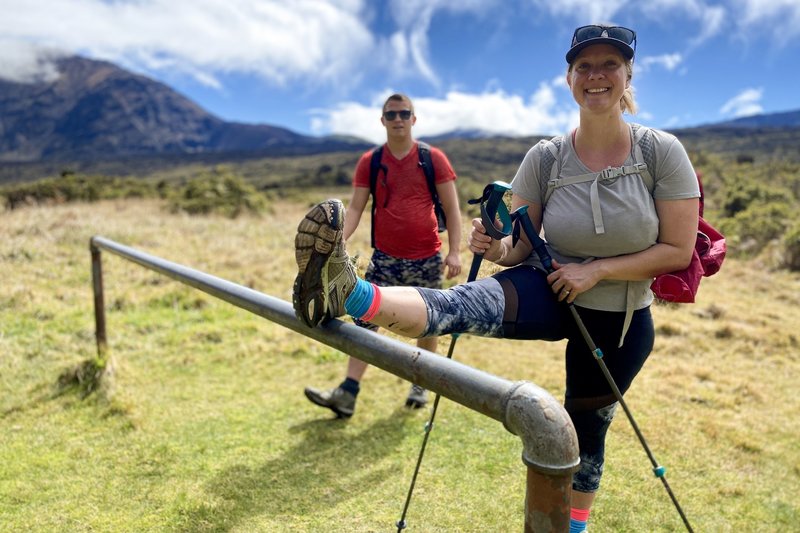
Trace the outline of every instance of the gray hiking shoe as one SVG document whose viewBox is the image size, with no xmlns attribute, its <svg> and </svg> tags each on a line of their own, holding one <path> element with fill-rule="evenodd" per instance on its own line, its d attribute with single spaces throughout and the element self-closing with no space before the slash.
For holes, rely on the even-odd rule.
<svg viewBox="0 0 800 533">
<path fill-rule="evenodd" d="M 405 405 L 410 408 L 417 409 L 424 407 L 427 403 L 428 399 L 427 390 L 420 386 L 412 383 Z"/>
<path fill-rule="evenodd" d="M 357 281 L 355 267 L 346 252 L 343 239 L 343 230 L 345 211 L 344 205 L 338 199 L 331 199 L 318 204 L 308 212 L 298 226 L 295 242 L 295 254 L 298 267 L 298 272 L 293 289 L 293 305 L 298 318 L 310 327 L 314 327 L 325 319 L 345 315 L 344 303 Z"/>
<path fill-rule="evenodd" d="M 307 398 L 314 404 L 331 409 L 340 418 L 349 418 L 353 415 L 355 407 L 356 397 L 352 394 L 339 387 L 333 389 L 329 391 L 321 391 L 307 386 L 304 391 Z"/>
</svg>

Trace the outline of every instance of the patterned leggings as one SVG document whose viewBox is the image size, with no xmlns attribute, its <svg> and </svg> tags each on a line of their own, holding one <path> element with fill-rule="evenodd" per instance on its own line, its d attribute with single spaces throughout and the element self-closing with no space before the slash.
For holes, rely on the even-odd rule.
<svg viewBox="0 0 800 533">
<path fill-rule="evenodd" d="M 519 266 L 500 272 L 492 277 L 442 290 L 417 288 L 427 306 L 428 318 L 422 337 L 455 333 L 469 333 L 493 338 L 555 340 L 567 339 L 566 354 L 566 383 L 565 406 L 575 425 L 580 448 L 581 466 L 573 478 L 573 489 L 585 492 L 596 492 L 603 472 L 605 437 L 616 408 L 614 395 L 593 355 L 584 340 L 567 306 L 558 302 L 547 283 L 545 273 L 530 266 Z M 654 327 L 649 307 L 634 311 L 633 318 L 622 347 L 617 347 L 625 313 L 579 308 L 579 314 L 593 340 L 603 351 L 603 360 L 623 395 L 652 351 L 654 340 Z"/>
</svg>

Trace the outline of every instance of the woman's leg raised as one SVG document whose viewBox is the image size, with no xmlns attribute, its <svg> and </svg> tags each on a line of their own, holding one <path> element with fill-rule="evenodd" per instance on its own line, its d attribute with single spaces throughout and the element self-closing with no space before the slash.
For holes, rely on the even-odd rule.
<svg viewBox="0 0 800 533">
<path fill-rule="evenodd" d="M 354 266 L 346 253 L 343 239 L 344 207 L 339 200 L 327 200 L 312 208 L 300 223 L 295 240 L 295 252 L 298 270 L 293 290 L 293 303 L 297 316 L 311 328 L 326 319 L 349 314 L 402 335 L 412 337 L 424 337 L 459 332 L 466 332 L 492 336 L 502 336 L 503 291 L 498 282 L 491 279 L 459 286 L 446 291 L 407 287 L 388 287 L 380 288 L 357 277 Z"/>
</svg>

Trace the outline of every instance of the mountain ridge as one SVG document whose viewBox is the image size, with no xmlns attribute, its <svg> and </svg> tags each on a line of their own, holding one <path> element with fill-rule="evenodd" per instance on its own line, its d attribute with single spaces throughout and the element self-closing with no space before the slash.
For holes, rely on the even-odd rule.
<svg viewBox="0 0 800 533">
<path fill-rule="evenodd" d="M 173 168 L 185 163 L 212 164 L 252 160 L 267 157 L 290 157 L 343 152 L 356 154 L 373 146 L 372 142 L 350 136 L 336 135 L 321 137 L 307 136 L 282 127 L 265 124 L 249 124 L 225 121 L 163 83 L 128 71 L 108 62 L 70 56 L 56 60 L 60 75 L 55 79 L 22 84 L 0 78 L 0 182 L 34 179 L 38 176 L 57 174 L 65 169 L 87 172 L 146 173 L 159 168 Z M 755 150 L 771 156 L 800 160 L 800 110 L 737 118 L 731 121 L 672 130 L 690 149 L 704 149 L 737 157 Z M 457 130 L 421 139 L 437 144 L 465 143 L 476 148 L 483 158 L 493 160 L 511 149 L 516 155 L 521 141 L 538 136 L 516 137 L 492 134 L 478 130 Z"/>
<path fill-rule="evenodd" d="M 226 121 L 212 114 L 166 85 L 142 75 L 131 73 L 109 62 L 71 56 L 55 60 L 60 75 L 54 80 L 23 83 L 0 79 L 0 162 L 36 162 L 78 160 L 122 156 L 207 153 L 234 151 L 261 151 L 268 153 L 282 147 L 312 153 L 346 149 L 367 144 L 343 137 L 316 137 L 306 136 L 281 127 L 264 124 L 248 124 Z"/>
</svg>

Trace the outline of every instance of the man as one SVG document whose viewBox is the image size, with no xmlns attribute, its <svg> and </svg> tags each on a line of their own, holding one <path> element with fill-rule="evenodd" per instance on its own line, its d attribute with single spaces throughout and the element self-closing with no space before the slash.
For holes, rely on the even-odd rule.
<svg viewBox="0 0 800 533">
<path fill-rule="evenodd" d="M 365 276 L 366 280 L 379 286 L 406 285 L 441 288 L 443 269 L 449 280 L 460 273 L 461 216 L 455 184 L 456 175 L 446 155 L 434 146 L 429 148 L 435 174 L 435 187 L 445 215 L 449 248 L 443 260 L 433 200 L 419 156 L 418 145 L 412 135 L 412 128 L 416 121 L 413 105 L 409 97 L 403 94 L 393 94 L 384 103 L 381 119 L 387 133 L 387 141 L 383 147 L 374 195 L 373 244 L 375 249 Z M 368 364 L 350 356 L 345 380 L 337 387 L 326 392 L 307 387 L 305 393 L 308 399 L 317 405 L 331 409 L 342 419 L 352 416 L 361 381 Z M 346 241 L 357 228 L 370 195 L 370 174 L 372 155 L 372 149 L 362 155 L 355 169 L 352 197 L 345 216 L 343 237 Z M 427 391 L 413 383 L 406 401 L 406 407 L 419 408 L 427 404 Z M 436 351 L 438 337 L 417 339 L 417 346 L 430 351 Z M 357 325 L 376 331 L 379 327 L 356 320 Z"/>
</svg>

